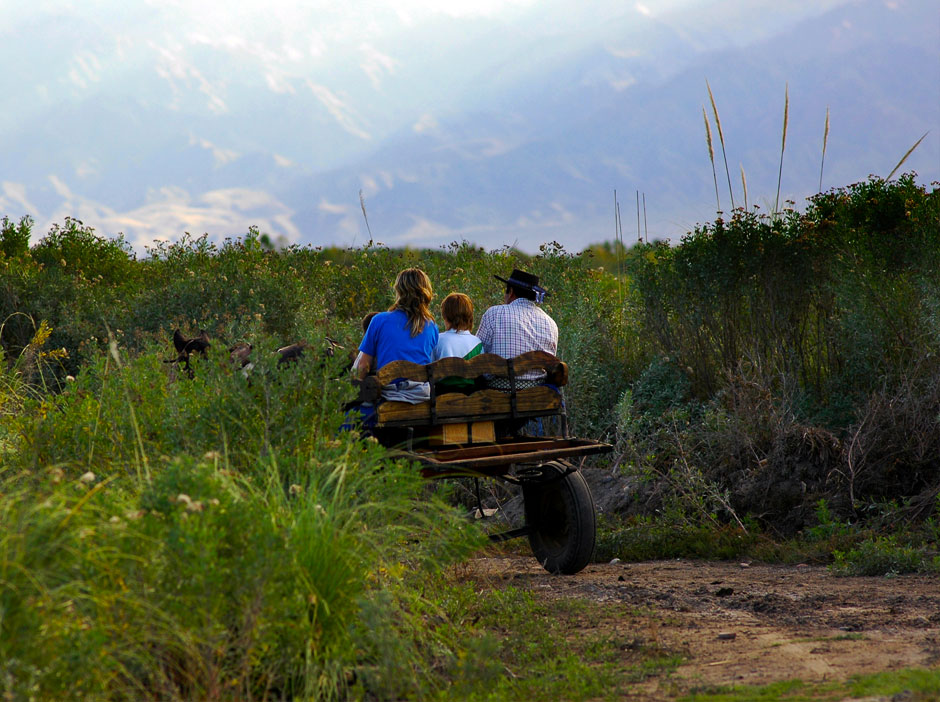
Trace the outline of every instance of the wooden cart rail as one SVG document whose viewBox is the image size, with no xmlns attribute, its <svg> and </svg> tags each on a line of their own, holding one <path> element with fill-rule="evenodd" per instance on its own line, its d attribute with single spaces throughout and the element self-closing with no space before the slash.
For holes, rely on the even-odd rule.
<svg viewBox="0 0 940 702">
<path fill-rule="evenodd" d="M 397 361 L 384 366 L 360 383 L 359 401 L 374 402 L 380 397 L 382 387 L 398 379 L 430 383 L 430 400 L 416 404 L 393 401 L 381 402 L 376 408 L 377 427 L 413 426 L 417 425 L 434 426 L 442 424 L 561 415 L 565 414 L 563 402 L 558 391 L 545 385 L 517 388 L 517 377 L 537 371 L 545 374 L 545 382 L 559 388 L 568 383 L 568 366 L 551 354 L 541 351 L 532 351 L 511 359 L 506 359 L 494 354 L 482 354 L 471 359 L 447 358 L 425 365 L 404 361 Z M 488 377 L 499 377 L 508 380 L 509 389 L 504 391 L 483 387 L 467 395 L 441 385 L 441 381 L 457 378 L 478 381 Z"/>
<path fill-rule="evenodd" d="M 509 393 L 491 389 L 479 390 L 470 395 L 451 393 L 438 396 L 434 400 L 416 404 L 393 401 L 382 402 L 377 411 L 379 426 L 387 426 L 421 424 L 433 424 L 451 422 L 478 421 L 484 417 L 489 420 L 545 416 L 559 413 L 562 408 L 562 399 L 558 392 L 548 387 L 536 387 L 516 391 L 515 398 Z"/>
<path fill-rule="evenodd" d="M 467 360 L 454 357 L 444 358 L 426 365 L 422 365 L 406 361 L 395 361 L 380 368 L 373 377 L 378 389 L 398 378 L 403 378 L 419 382 L 433 382 L 447 377 L 474 378 L 484 375 L 500 376 L 512 379 L 513 375 L 519 375 L 535 371 L 545 371 L 550 377 L 549 382 L 558 386 L 567 385 L 567 365 L 553 355 L 543 351 L 532 351 L 507 360 L 495 354 L 482 354 Z"/>
</svg>

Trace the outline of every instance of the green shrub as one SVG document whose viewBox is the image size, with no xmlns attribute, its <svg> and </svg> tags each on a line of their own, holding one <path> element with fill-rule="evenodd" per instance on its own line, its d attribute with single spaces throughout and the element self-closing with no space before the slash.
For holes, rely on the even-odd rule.
<svg viewBox="0 0 940 702">
<path fill-rule="evenodd" d="M 805 532 L 806 538 L 811 541 L 822 541 L 849 534 L 852 530 L 852 525 L 846 522 L 842 522 L 837 520 L 832 513 L 827 502 L 824 498 L 820 498 L 816 504 L 816 514 L 817 524 L 806 529 Z"/>
<path fill-rule="evenodd" d="M 738 559 L 750 553 L 760 539 L 758 535 L 736 527 L 726 526 L 716 528 L 712 525 L 676 525 L 671 519 L 634 517 L 624 522 L 609 520 L 602 522 L 598 533 L 596 561 L 605 562 L 615 558 L 628 562 L 677 558 Z"/>
<path fill-rule="evenodd" d="M 869 538 L 847 552 L 837 551 L 833 552 L 834 561 L 830 568 L 835 575 L 846 576 L 879 575 L 888 576 L 919 572 L 940 572 L 940 558 L 934 556 L 932 560 L 926 549 L 901 543 L 897 535 Z"/>
<path fill-rule="evenodd" d="M 8 217 L 3 217 L 0 221 L 0 253 L 4 257 L 10 259 L 18 259 L 28 253 L 32 226 L 33 222 L 31 218 L 23 216 L 17 225 L 11 222 Z"/>
</svg>

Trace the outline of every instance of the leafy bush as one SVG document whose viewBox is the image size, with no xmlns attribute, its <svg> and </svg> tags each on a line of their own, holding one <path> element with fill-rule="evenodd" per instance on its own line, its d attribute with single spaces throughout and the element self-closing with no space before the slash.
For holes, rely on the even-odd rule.
<svg viewBox="0 0 940 702">
<path fill-rule="evenodd" d="M 931 557 L 925 549 L 903 544 L 897 536 L 896 535 L 868 538 L 856 547 L 846 552 L 838 551 L 833 552 L 834 560 L 830 568 L 835 575 L 846 576 L 888 576 L 919 572 L 940 572 L 940 557 L 935 556 Z"/>
<path fill-rule="evenodd" d="M 627 562 L 677 558 L 734 559 L 748 555 L 760 540 L 758 535 L 736 527 L 724 526 L 717 528 L 712 525 L 677 525 L 669 518 L 642 518 L 634 517 L 622 522 L 611 520 L 602 523 L 598 535 L 596 559 L 602 562 L 617 558 Z"/>
<path fill-rule="evenodd" d="M 11 222 L 7 216 L 0 220 L 0 253 L 4 257 L 10 259 L 20 258 L 28 252 L 32 226 L 32 219 L 24 216 L 17 225 Z"/>
</svg>

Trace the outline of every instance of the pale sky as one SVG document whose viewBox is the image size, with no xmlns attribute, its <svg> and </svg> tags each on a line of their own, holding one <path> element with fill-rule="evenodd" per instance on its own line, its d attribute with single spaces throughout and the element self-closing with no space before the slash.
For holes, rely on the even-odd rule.
<svg viewBox="0 0 940 702">
<path fill-rule="evenodd" d="M 646 87 L 688 67 L 689 54 L 709 55 L 766 39 L 784 27 L 850 0 L 405 0 L 273 2 L 256 0 L 0 0 L 0 93 L 5 101 L 0 123 L 0 216 L 35 218 L 34 237 L 67 215 L 79 216 L 109 235 L 123 230 L 136 245 L 191 230 L 220 236 L 243 233 L 254 223 L 294 242 L 322 223 L 285 195 L 288 180 L 346 169 L 359 179 L 339 192 L 312 195 L 324 216 L 344 212 L 339 235 L 355 239 L 363 228 L 356 195 L 393 198 L 429 174 L 369 161 L 389 143 L 408 134 L 447 139 L 446 146 L 475 164 L 522 152 L 528 142 L 541 144 L 552 127 L 552 114 L 526 113 L 526 101 L 552 98 L 529 93 L 514 103 L 530 76 L 565 75 L 564 80 L 619 93 L 646 79 Z M 643 36 L 624 34 L 624 26 L 652 26 L 622 19 L 630 16 L 656 20 L 668 40 L 682 42 L 683 58 L 660 53 L 645 66 L 662 76 L 632 74 L 629 61 L 655 50 Z M 493 223 L 467 222 L 461 231 L 416 209 L 412 229 L 398 234 L 404 240 L 475 236 Z M 562 204 L 520 200 L 521 211 L 496 227 L 560 221 L 576 229 L 577 221 Z M 630 191 L 647 167 L 625 162 L 610 164 L 627 182 L 598 182 L 601 198 L 617 187 Z M 269 182 L 238 181 L 238 168 L 257 174 L 249 160 L 270 159 Z M 575 144 L 559 158 L 559 169 L 585 178 Z M 899 119 L 896 151 L 901 154 L 917 137 Z M 794 91 L 793 122 L 802 110 L 826 110 Z M 850 114 L 834 109 L 833 138 L 843 137 Z M 584 63 L 566 74 L 568 57 L 599 57 L 597 69 Z M 760 76 L 782 93 L 787 76 Z M 701 130 L 699 99 L 685 107 Z M 883 4 L 917 4 L 934 0 L 883 0 Z M 197 151 L 210 157 L 210 168 L 201 167 Z M 723 77 L 711 76 L 722 100 Z M 190 171 L 176 181 L 175 164 Z M 683 176 L 687 166 L 665 163 Z M 162 114 L 165 124 L 142 122 Z M 921 149 L 936 148 L 934 136 Z M 455 179 L 453 190 L 468 185 Z"/>
</svg>

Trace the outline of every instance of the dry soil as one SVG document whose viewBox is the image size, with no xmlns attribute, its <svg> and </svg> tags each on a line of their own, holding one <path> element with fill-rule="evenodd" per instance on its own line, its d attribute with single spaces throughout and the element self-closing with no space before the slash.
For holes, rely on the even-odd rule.
<svg viewBox="0 0 940 702">
<path fill-rule="evenodd" d="M 638 641 L 681 653 L 686 662 L 669 676 L 651 679 L 633 689 L 632 700 L 666 700 L 678 692 L 716 685 L 756 685 L 797 678 L 806 681 L 841 681 L 853 675 L 908 668 L 930 668 L 940 666 L 940 577 L 919 575 L 888 577 L 836 577 L 823 567 L 687 561 L 683 560 L 593 565 L 575 576 L 551 576 L 531 557 L 478 558 L 471 563 L 468 575 L 492 587 L 507 585 L 528 589 L 545 599 L 573 598 L 601 603 L 621 603 L 629 606 L 630 616 L 604 620 L 599 626 L 608 627 L 613 638 Z M 572 623 L 572 636 L 578 635 L 576 623 Z"/>
</svg>

